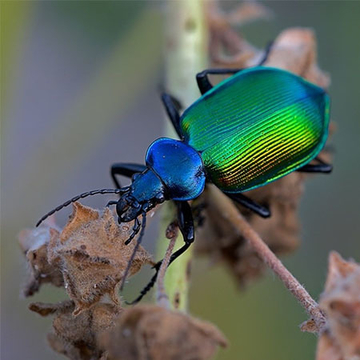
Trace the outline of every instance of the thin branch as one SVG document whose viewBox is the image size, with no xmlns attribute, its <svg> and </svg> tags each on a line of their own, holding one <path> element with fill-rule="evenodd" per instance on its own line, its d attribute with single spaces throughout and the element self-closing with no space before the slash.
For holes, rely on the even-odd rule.
<svg viewBox="0 0 360 360">
<path fill-rule="evenodd" d="M 157 304 L 165 308 L 170 308 L 169 299 L 166 293 L 164 283 L 165 274 L 169 264 L 171 256 L 173 252 L 174 248 L 178 235 L 178 227 L 175 223 L 171 223 L 168 227 L 166 232 L 166 236 L 170 241 L 163 260 L 160 268 L 157 283 Z"/>
<path fill-rule="evenodd" d="M 318 304 L 310 295 L 306 290 L 282 263 L 240 213 L 229 198 L 223 195 L 220 190 L 213 186 L 209 186 L 209 190 L 212 194 L 208 197 L 215 203 L 211 206 L 216 206 L 218 210 L 247 240 L 260 258 L 264 261 L 283 283 L 313 319 L 315 322 L 319 333 L 323 329 L 326 322 L 326 318 L 319 308 Z"/>
</svg>

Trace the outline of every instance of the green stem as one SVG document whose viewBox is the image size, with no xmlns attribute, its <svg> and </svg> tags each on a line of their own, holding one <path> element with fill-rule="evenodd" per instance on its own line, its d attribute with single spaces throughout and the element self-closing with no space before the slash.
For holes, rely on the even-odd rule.
<svg viewBox="0 0 360 360">
<path fill-rule="evenodd" d="M 205 16 L 205 0 L 184 0 L 178 1 L 168 0 L 166 9 L 165 40 L 165 56 L 166 90 L 181 101 L 185 108 L 199 97 L 199 91 L 197 87 L 195 77 L 196 73 L 207 67 L 207 30 Z M 164 284 L 169 300 L 170 308 L 186 311 L 188 306 L 189 272 L 193 249 L 191 248 L 172 264 L 166 272 Z M 175 205 L 168 203 L 162 207 L 160 231 L 157 254 L 159 258 L 164 256 L 169 240 L 165 237 L 166 228 L 176 217 Z M 176 137 L 176 133 L 167 118 L 165 130 L 165 136 Z M 183 244 L 182 236 L 178 234 L 175 250 Z"/>
</svg>

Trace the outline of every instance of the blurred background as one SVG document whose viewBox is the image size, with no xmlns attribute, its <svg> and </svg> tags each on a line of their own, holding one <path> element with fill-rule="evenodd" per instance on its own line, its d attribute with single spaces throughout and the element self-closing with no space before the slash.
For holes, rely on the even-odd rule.
<svg viewBox="0 0 360 360">
<path fill-rule="evenodd" d="M 2 360 L 19 359 L 38 360 L 63 358 L 48 349 L 45 338 L 51 323 L 51 318 L 42 318 L 26 309 L 29 303 L 35 301 L 54 302 L 66 298 L 64 290 L 45 285 L 38 294 L 29 299 L 22 298 L 20 289 L 25 280 L 25 262 L 18 245 L 17 235 L 21 229 L 32 226 L 46 212 L 76 194 L 92 189 L 112 187 L 108 167 L 115 162 L 142 162 L 148 145 L 162 134 L 164 113 L 159 99 L 158 86 L 164 79 L 163 39 L 164 3 L 147 1 L 27 1 L 1 1 L 1 10 L 1 323 L 1 356 Z M 262 48 L 286 27 L 304 26 L 313 28 L 317 34 L 320 66 L 331 74 L 332 119 L 336 122 L 334 170 L 332 176 L 316 176 L 307 182 L 300 213 L 302 225 L 302 244 L 298 252 L 283 259 L 286 265 L 316 299 L 321 292 L 326 277 L 328 252 L 335 249 L 345 258 L 351 257 L 360 262 L 360 215 L 358 202 L 360 198 L 360 147 L 359 36 L 360 2 L 346 1 L 265 1 L 266 5 L 275 13 L 274 20 L 246 25 L 242 30 L 247 40 Z M 230 340 L 230 347 L 218 353 L 217 359 L 272 360 L 302 360 L 314 359 L 316 336 L 299 331 L 298 325 L 308 318 L 304 311 L 271 273 L 243 291 L 238 290 L 234 281 L 221 265 L 209 269 L 206 259 L 195 262 L 191 293 L 191 313 L 216 324 Z M 124 295 L 132 299 L 149 277 L 149 272 L 142 272 L 128 287 Z M 156 223 L 146 232 L 145 247 L 154 252 L 153 240 L 156 236 Z M 101 196 L 86 200 L 85 204 L 102 207 L 109 199 Z M 67 209 L 57 215 L 62 226 L 71 210 Z"/>
</svg>

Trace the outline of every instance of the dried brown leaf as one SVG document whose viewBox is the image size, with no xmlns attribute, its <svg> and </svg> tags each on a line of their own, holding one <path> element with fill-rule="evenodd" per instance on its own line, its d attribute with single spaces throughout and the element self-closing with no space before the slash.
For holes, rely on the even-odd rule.
<svg viewBox="0 0 360 360">
<path fill-rule="evenodd" d="M 360 265 L 352 261 L 345 261 L 337 252 L 332 252 L 329 257 L 329 262 L 328 275 L 324 292 L 321 296 L 319 303 L 321 308 L 327 316 L 327 330 L 320 336 L 317 352 L 317 360 L 360 360 Z"/>
<path fill-rule="evenodd" d="M 53 223 L 54 228 L 50 227 L 49 221 L 38 228 L 28 229 L 22 230 L 19 235 L 19 243 L 21 248 L 25 255 L 29 265 L 29 277 L 23 290 L 24 296 L 30 296 L 37 292 L 42 284 L 46 283 L 50 283 L 58 287 L 63 286 L 64 283 L 62 274 L 59 268 L 55 268 L 49 263 L 47 255 L 49 242 L 54 238 L 58 237 L 59 233 L 56 229 Z"/>
<path fill-rule="evenodd" d="M 52 349 L 56 352 L 65 356 L 72 360 L 88 360 L 89 358 L 88 356 L 84 357 L 80 349 L 64 342 L 63 340 L 52 332 L 51 332 L 47 334 L 47 339 L 48 343 Z"/>
<path fill-rule="evenodd" d="M 159 359 L 175 360 L 208 359 L 214 354 L 218 346 L 226 347 L 227 342 L 221 332 L 213 325 L 206 322 L 194 319 L 182 313 L 168 310 L 154 305 L 144 305 L 131 308 L 126 310 L 119 319 L 116 326 L 112 330 L 100 337 L 100 344 L 109 351 L 109 360 L 155 360 Z"/>
<path fill-rule="evenodd" d="M 319 332 L 319 330 L 314 319 L 309 319 L 300 325 L 300 330 L 304 332 L 308 332 L 316 334 L 320 333 Z"/>
<path fill-rule="evenodd" d="M 70 298 L 75 302 L 76 306 L 74 313 L 78 314 L 100 300 L 103 295 L 108 294 L 114 302 L 118 304 L 117 288 L 121 280 L 134 248 L 136 240 L 129 244 L 125 245 L 131 231 L 131 223 L 118 225 L 108 207 L 103 214 L 79 203 L 75 203 L 73 207 L 73 215 L 61 233 L 59 238 L 51 242 L 49 248 L 49 258 L 52 264 L 61 263 L 66 289 Z M 140 247 L 136 254 L 129 272 L 130 276 L 139 271 L 143 264 L 153 264 L 150 256 L 144 248 Z"/>
<path fill-rule="evenodd" d="M 226 17 L 229 24 L 241 26 L 254 21 L 265 19 L 271 19 L 274 15 L 272 11 L 267 7 L 255 1 L 244 1 L 234 9 L 227 14 Z"/>
<path fill-rule="evenodd" d="M 267 11 L 265 7 L 254 2 L 253 4 L 242 4 L 234 11 L 227 14 L 220 9 L 216 1 L 209 1 L 206 4 L 210 36 L 210 42 L 209 47 L 210 57 L 215 66 L 224 67 L 246 67 L 249 61 L 253 58 L 257 56 L 259 57 L 261 52 L 249 43 L 231 27 L 231 23 L 237 23 L 237 25 L 241 25 L 247 22 L 255 20 L 264 16 Z"/>
<path fill-rule="evenodd" d="M 132 223 L 118 225 L 112 213 L 108 208 L 102 212 L 83 206 L 79 203 L 74 203 L 72 216 L 62 231 L 57 229 L 56 224 L 45 224 L 39 228 L 23 231 L 20 235 L 20 244 L 29 261 L 32 268 L 33 278 L 32 282 L 38 287 L 43 279 L 59 286 L 64 285 L 72 301 L 66 301 L 56 304 L 32 303 L 28 308 L 42 316 L 54 315 L 53 332 L 48 335 L 49 344 L 56 351 L 74 360 L 107 359 L 106 351 L 98 347 L 95 340 L 101 333 L 114 325 L 115 319 L 119 317 L 122 311 L 117 293 L 117 286 L 121 280 L 136 243 L 136 238 L 128 245 L 124 245 L 132 231 Z M 133 275 L 146 263 L 153 264 L 149 254 L 140 246 L 128 274 Z M 99 302 L 105 295 L 109 295 L 114 304 Z M 34 285 L 30 285 L 30 289 L 34 289 Z"/>
<path fill-rule="evenodd" d="M 340 348 L 336 345 L 334 343 L 334 339 L 329 335 L 328 331 L 325 331 L 320 337 L 318 341 L 317 350 L 316 360 L 345 360 L 341 353 L 341 352 Z M 358 359 L 353 359 L 356 360 Z"/>
<path fill-rule="evenodd" d="M 51 303 L 51 304 L 39 302 L 29 304 L 29 310 L 35 312 L 44 317 L 51 315 L 57 312 L 62 310 L 67 307 L 73 307 L 73 302 L 71 301 L 66 301 L 56 304 Z"/>
<path fill-rule="evenodd" d="M 320 70 L 317 64 L 317 49 L 315 35 L 311 29 L 305 28 L 289 28 L 291 29 L 284 30 L 275 40 L 267 60 L 265 63 L 266 66 L 276 67 L 290 71 L 324 88 L 328 88 L 330 81 L 329 75 Z"/>
<path fill-rule="evenodd" d="M 53 331 L 48 334 L 48 340 L 51 347 L 57 352 L 63 354 L 71 359 L 80 360 L 98 359 L 103 355 L 104 350 L 98 346 L 96 340 L 102 333 L 115 325 L 115 321 L 120 315 L 123 310 L 120 306 L 114 304 L 100 303 L 95 304 L 91 309 L 84 311 L 77 316 L 73 315 L 75 304 L 71 301 L 66 301 L 56 304 L 33 303 L 29 305 L 30 310 L 34 311 L 43 316 L 54 315 L 53 326 Z"/>
<path fill-rule="evenodd" d="M 211 0 L 206 2 L 206 9 L 207 17 L 209 24 L 211 28 L 231 28 L 231 24 L 232 25 L 242 26 L 248 23 L 263 19 L 269 19 L 273 17 L 273 13 L 270 9 L 263 5 L 255 1 L 245 1 L 240 4 L 229 12 L 222 11 L 219 7 L 217 1 Z"/>
</svg>

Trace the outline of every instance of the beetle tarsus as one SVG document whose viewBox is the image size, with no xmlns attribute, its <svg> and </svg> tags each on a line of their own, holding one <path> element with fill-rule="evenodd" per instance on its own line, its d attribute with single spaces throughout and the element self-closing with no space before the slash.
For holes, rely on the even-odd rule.
<svg viewBox="0 0 360 360">
<path fill-rule="evenodd" d="M 271 216 L 271 214 L 270 210 L 266 207 L 261 205 L 244 195 L 240 193 L 238 194 L 234 194 L 224 193 L 233 200 L 264 218 L 267 218 Z"/>
<path fill-rule="evenodd" d="M 297 170 L 298 172 L 315 173 L 323 173 L 328 174 L 332 172 L 333 168 L 333 166 L 332 165 L 325 162 L 318 157 L 316 157 L 315 160 L 321 164 L 309 164 L 305 165 Z"/>
<path fill-rule="evenodd" d="M 130 243 L 133 239 L 138 233 L 140 229 L 140 225 L 141 225 L 137 217 L 135 220 L 135 221 L 132 231 L 132 233 L 128 239 L 126 240 L 124 244 L 126 245 L 130 244 Z"/>
</svg>

